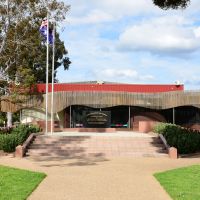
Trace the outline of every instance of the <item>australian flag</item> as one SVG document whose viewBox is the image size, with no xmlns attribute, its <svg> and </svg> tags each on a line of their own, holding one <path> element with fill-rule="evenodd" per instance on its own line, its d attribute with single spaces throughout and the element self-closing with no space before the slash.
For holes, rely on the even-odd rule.
<svg viewBox="0 0 200 200">
<path fill-rule="evenodd" d="M 45 43 L 47 40 L 47 23 L 48 23 L 46 18 L 44 19 L 43 20 L 39 30 L 41 34 L 44 39 Z M 53 44 L 53 36 L 52 29 L 49 28 L 49 44 Z"/>
</svg>

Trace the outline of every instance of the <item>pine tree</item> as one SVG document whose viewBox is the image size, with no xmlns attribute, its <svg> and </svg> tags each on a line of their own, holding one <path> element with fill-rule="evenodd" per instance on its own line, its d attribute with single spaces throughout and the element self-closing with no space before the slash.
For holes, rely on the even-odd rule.
<svg viewBox="0 0 200 200">
<path fill-rule="evenodd" d="M 190 0 L 153 0 L 153 2 L 154 4 L 162 9 L 166 10 L 169 9 L 177 9 L 181 8 L 183 9 L 187 7 L 190 2 Z"/>
</svg>

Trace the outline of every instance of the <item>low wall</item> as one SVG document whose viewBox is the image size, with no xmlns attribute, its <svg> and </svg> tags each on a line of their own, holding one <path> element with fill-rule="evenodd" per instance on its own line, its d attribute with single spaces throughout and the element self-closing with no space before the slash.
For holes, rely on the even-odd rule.
<svg viewBox="0 0 200 200">
<path fill-rule="evenodd" d="M 153 131 L 154 126 L 158 123 L 160 122 L 154 121 L 139 121 L 139 132 L 147 133 Z"/>
<path fill-rule="evenodd" d="M 200 131 L 200 124 L 199 123 L 195 123 L 191 124 L 192 123 L 188 124 L 184 124 L 180 125 L 183 126 L 183 127 L 191 129 Z"/>
<path fill-rule="evenodd" d="M 132 125 L 133 129 L 138 131 L 139 129 L 139 122 L 141 121 L 162 122 L 166 122 L 166 119 L 160 114 L 156 112 L 139 112 L 137 113 L 138 112 L 134 113 L 132 117 L 133 117 L 133 121 Z"/>
<path fill-rule="evenodd" d="M 42 121 L 37 121 L 37 123 L 40 127 L 42 130 L 42 131 L 46 131 L 45 130 L 46 123 L 44 120 L 40 120 Z M 54 125 L 53 130 L 55 129 L 55 131 L 59 131 L 60 129 L 59 121 L 54 121 Z M 47 128 L 48 133 L 50 130 L 51 132 L 51 121 L 46 122 L 49 124 L 46 125 L 48 125 Z"/>
<path fill-rule="evenodd" d="M 15 157 L 20 157 L 20 158 L 24 157 L 28 147 L 29 147 L 30 143 L 34 140 L 35 136 L 35 133 L 32 133 L 26 140 L 23 144 L 24 145 L 18 145 L 15 150 Z"/>
<path fill-rule="evenodd" d="M 162 134 L 159 134 L 159 136 L 167 151 L 170 158 L 173 159 L 177 159 L 178 157 L 178 150 L 174 147 L 170 147 L 167 143 L 166 139 L 165 138 Z"/>
</svg>

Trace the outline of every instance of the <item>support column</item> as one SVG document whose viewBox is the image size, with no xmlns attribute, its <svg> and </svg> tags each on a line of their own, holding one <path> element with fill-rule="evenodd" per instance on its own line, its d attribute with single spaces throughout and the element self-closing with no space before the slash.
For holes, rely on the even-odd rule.
<svg viewBox="0 0 200 200">
<path fill-rule="evenodd" d="M 7 112 L 7 127 L 12 127 L 12 113 L 11 112 Z"/>
<path fill-rule="evenodd" d="M 55 63 L 54 61 L 55 59 L 55 28 L 56 26 L 54 21 L 53 26 L 53 39 L 52 52 L 53 56 L 52 54 L 52 81 L 51 88 L 52 86 L 51 90 L 52 88 L 51 95 L 51 134 L 53 134 L 55 125 L 53 124 L 55 124 L 54 120 L 55 122 L 54 115 L 54 73 L 55 69 L 54 71 L 55 65 L 54 67 Z"/>
<path fill-rule="evenodd" d="M 173 124 L 175 124 L 175 108 L 173 106 Z"/>
<path fill-rule="evenodd" d="M 21 108 L 19 112 L 20 114 L 20 124 L 22 121 L 22 110 Z"/>
<path fill-rule="evenodd" d="M 69 128 L 71 128 L 72 118 L 71 119 L 72 112 L 72 108 L 73 107 L 69 106 Z"/>
<path fill-rule="evenodd" d="M 47 45 L 46 52 L 46 95 L 45 110 L 46 115 L 45 120 L 45 134 L 49 133 L 48 132 L 48 94 L 49 88 L 48 90 L 49 80 L 48 78 L 49 74 L 49 13 L 47 10 L 47 36 L 46 47 Z"/>
<path fill-rule="evenodd" d="M 129 119 L 128 124 L 129 130 L 131 127 L 129 126 L 131 126 L 130 113 L 130 105 L 129 108 Z"/>
</svg>

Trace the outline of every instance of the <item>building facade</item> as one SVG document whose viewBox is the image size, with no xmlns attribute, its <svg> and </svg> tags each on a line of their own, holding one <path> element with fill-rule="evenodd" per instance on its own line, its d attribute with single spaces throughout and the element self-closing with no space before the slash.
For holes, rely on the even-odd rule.
<svg viewBox="0 0 200 200">
<path fill-rule="evenodd" d="M 200 119 L 200 92 L 196 91 L 185 91 L 183 84 L 155 85 L 122 84 L 114 83 L 104 82 L 62 83 L 54 85 L 54 119 L 56 126 L 62 129 L 69 128 L 73 129 L 94 128 L 118 128 L 138 130 L 141 123 L 148 122 L 165 122 L 174 123 L 183 126 L 199 129 Z M 32 95 L 20 104 L 15 104 L 3 102 L 0 104 L 11 111 L 21 110 L 21 122 L 36 122 L 43 126 L 44 126 L 45 116 L 45 100 L 46 96 L 45 91 L 46 84 L 37 84 L 37 90 L 38 94 Z M 49 102 L 48 109 L 50 122 L 51 94 L 51 84 L 49 84 L 49 92 L 48 96 Z"/>
</svg>

